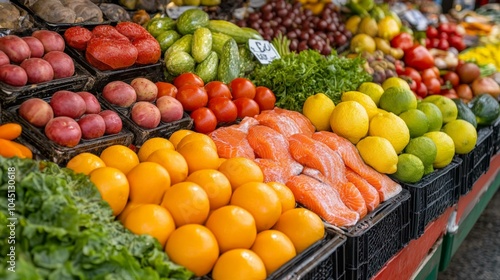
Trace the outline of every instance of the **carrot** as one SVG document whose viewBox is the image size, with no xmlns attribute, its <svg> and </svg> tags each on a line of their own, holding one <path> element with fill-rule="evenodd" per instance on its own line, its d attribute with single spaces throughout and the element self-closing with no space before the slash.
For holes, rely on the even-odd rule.
<svg viewBox="0 0 500 280">
<path fill-rule="evenodd" d="M 23 154 L 20 149 L 19 149 L 14 145 L 12 141 L 4 139 L 0 139 L 0 156 L 2 156 L 8 158 L 14 157 L 25 158 Z"/>
<path fill-rule="evenodd" d="M 22 155 L 26 158 L 32 159 L 33 157 L 32 151 L 26 146 L 17 142 L 11 141 L 11 145 L 12 144 L 21 151 Z"/>
<path fill-rule="evenodd" d="M 15 123 L 5 123 L 7 124 L 0 125 L 0 139 L 13 140 L 18 137 L 19 137 L 22 131 L 22 127 L 19 124 Z"/>
</svg>

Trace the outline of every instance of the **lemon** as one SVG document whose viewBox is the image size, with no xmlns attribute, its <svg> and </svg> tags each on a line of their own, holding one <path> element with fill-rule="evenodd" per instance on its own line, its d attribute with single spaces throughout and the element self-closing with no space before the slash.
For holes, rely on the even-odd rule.
<svg viewBox="0 0 500 280">
<path fill-rule="evenodd" d="M 417 101 L 416 97 L 413 92 L 405 87 L 397 86 L 386 88 L 379 101 L 379 107 L 383 109 L 393 113 L 397 115 L 401 114 L 401 113 L 410 109 L 417 109 Z"/>
<path fill-rule="evenodd" d="M 432 103 L 426 102 L 419 102 L 417 105 L 417 109 L 423 112 L 427 117 L 429 124 L 428 131 L 438 131 L 441 129 L 443 122 L 442 118 L 442 114 L 438 107 Z"/>
<path fill-rule="evenodd" d="M 445 133 L 441 131 L 432 131 L 423 135 L 428 137 L 435 143 L 437 150 L 436 158 L 433 163 L 433 168 L 442 168 L 447 166 L 452 160 L 455 154 L 455 146 L 452 138 Z"/>
<path fill-rule="evenodd" d="M 343 93 L 341 97 L 341 101 L 355 101 L 361 104 L 365 109 L 368 114 L 368 117 L 371 119 L 374 115 L 378 113 L 377 109 L 377 105 L 375 103 L 369 96 L 358 91 L 348 91 Z"/>
<path fill-rule="evenodd" d="M 424 174 L 425 168 L 424 170 L 424 165 L 420 159 L 416 156 L 412 154 L 404 153 L 398 156 L 397 171 L 393 175 L 396 179 L 402 182 L 407 183 L 415 183 L 421 180 Z"/>
<path fill-rule="evenodd" d="M 382 38 L 383 39 L 389 40 L 389 41 L 394 37 L 400 32 L 400 28 L 397 21 L 394 18 L 387 16 L 386 17 L 379 21 L 378 24 L 378 37 Z"/>
<path fill-rule="evenodd" d="M 424 102 L 429 102 L 434 104 L 438 107 L 442 114 L 443 124 L 445 124 L 454 120 L 457 119 L 458 114 L 458 110 L 456 105 L 454 101 L 449 98 L 441 95 L 431 95 L 426 97 L 421 101 Z"/>
<path fill-rule="evenodd" d="M 433 140 L 425 136 L 422 136 L 411 139 L 408 144 L 404 149 L 404 153 L 412 154 L 420 158 L 424 165 L 425 166 L 432 165 L 436 158 L 437 152 L 437 148 Z"/>
<path fill-rule="evenodd" d="M 370 17 L 363 17 L 358 27 L 357 34 L 365 34 L 371 37 L 375 37 L 376 36 L 378 32 L 378 28 L 377 23 L 375 19 Z"/>
<path fill-rule="evenodd" d="M 369 126 L 369 118 L 365 108 L 359 103 L 355 101 L 347 101 L 341 102 L 335 106 L 330 118 L 330 124 L 332 131 L 345 138 L 349 140 L 351 143 L 356 144 L 359 140 L 367 135 Z"/>
<path fill-rule="evenodd" d="M 410 87 L 407 81 L 398 77 L 391 77 L 383 81 L 382 86 L 383 90 L 385 90 L 391 87 L 404 87 L 410 90 Z"/>
<path fill-rule="evenodd" d="M 397 171 L 398 156 L 396 152 L 390 142 L 386 139 L 382 137 L 374 136 L 367 136 L 359 141 L 356 145 L 359 152 L 365 163 L 373 168 L 380 173 L 391 174 Z"/>
<path fill-rule="evenodd" d="M 373 38 L 366 34 L 357 34 L 351 39 L 350 48 L 351 51 L 357 53 L 361 53 L 365 51 L 367 52 L 372 53 L 376 50 L 376 46 L 375 42 Z"/>
<path fill-rule="evenodd" d="M 361 17 L 357 15 L 352 15 L 354 16 L 349 17 L 345 24 L 345 28 L 351 32 L 353 34 L 357 34 L 358 28 L 359 25 L 361 21 Z"/>
<path fill-rule="evenodd" d="M 318 93 L 308 97 L 304 103 L 302 110 L 303 114 L 309 119 L 318 131 L 326 131 L 331 130 L 330 123 L 330 116 L 332 112 L 335 107 L 334 103 L 329 97 L 322 93 Z"/>
<path fill-rule="evenodd" d="M 466 121 L 461 119 L 457 119 L 450 122 L 444 125 L 442 131 L 448 135 L 452 138 L 455 146 L 455 153 L 460 154 L 466 154 L 473 150 L 477 142 L 477 132 L 473 125 Z"/>
<path fill-rule="evenodd" d="M 379 101 L 384 91 L 384 89 L 379 84 L 371 82 L 364 82 L 359 86 L 357 90 L 367 95 L 373 100 L 377 107 L 379 106 Z"/>
<path fill-rule="evenodd" d="M 377 136 L 385 138 L 390 142 L 397 154 L 401 153 L 406 146 L 409 142 L 410 138 L 410 133 L 408 128 L 405 123 L 401 118 L 396 115 L 392 113 L 388 113 L 384 114 L 378 114 L 373 117 L 370 122 L 368 134 L 370 136 Z"/>
<path fill-rule="evenodd" d="M 422 135 L 428 131 L 429 125 L 429 121 L 426 115 L 421 111 L 417 109 L 410 109 L 398 115 L 406 124 L 409 130 L 410 134 L 410 138 L 414 138 Z"/>
</svg>

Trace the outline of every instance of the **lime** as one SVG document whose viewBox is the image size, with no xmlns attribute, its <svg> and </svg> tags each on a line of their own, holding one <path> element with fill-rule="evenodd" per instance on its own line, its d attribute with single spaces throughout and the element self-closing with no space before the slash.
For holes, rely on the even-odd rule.
<svg viewBox="0 0 500 280">
<path fill-rule="evenodd" d="M 379 107 L 385 110 L 393 113 L 397 115 L 401 114 L 403 112 L 408 110 L 417 108 L 417 100 L 415 94 L 411 90 L 404 87 L 398 86 L 394 86 L 386 89 L 380 99 L 379 103 Z"/>
<path fill-rule="evenodd" d="M 455 146 L 452 138 L 445 133 L 441 131 L 432 131 L 423 135 L 428 137 L 435 143 L 437 150 L 436 157 L 433 163 L 433 168 L 442 168 L 447 166 L 452 161 L 455 154 Z"/>
<path fill-rule="evenodd" d="M 461 119 L 457 119 L 447 123 L 443 127 L 442 131 L 447 134 L 452 138 L 455 145 L 455 153 L 460 154 L 466 154 L 473 150 L 477 142 L 477 132 L 473 125 L 466 121 Z"/>
<path fill-rule="evenodd" d="M 396 152 L 390 142 L 386 139 L 382 137 L 374 136 L 367 136 L 359 141 L 356 146 L 364 162 L 376 170 L 381 173 L 390 174 L 394 173 L 397 169 L 398 157 Z"/>
<path fill-rule="evenodd" d="M 454 101 L 449 98 L 441 95 L 431 95 L 426 97 L 421 101 L 424 102 L 429 102 L 434 104 L 438 107 L 442 114 L 443 122 L 443 124 L 445 124 L 456 119 L 457 119 L 458 114 L 458 110 L 456 105 Z"/>
<path fill-rule="evenodd" d="M 432 164 L 431 164 L 424 166 L 424 176 L 429 174 L 433 172 L 434 172 L 434 168 Z"/>
<path fill-rule="evenodd" d="M 357 90 L 367 95 L 373 100 L 377 107 L 379 106 L 379 101 L 384 91 L 384 90 L 379 84 L 371 82 L 364 82 L 359 86 Z"/>
<path fill-rule="evenodd" d="M 358 27 L 357 33 L 360 34 L 365 34 L 373 38 L 374 37 L 376 36 L 378 32 L 378 28 L 377 23 L 375 19 L 370 17 L 363 17 Z"/>
<path fill-rule="evenodd" d="M 410 90 L 410 87 L 407 81 L 398 77 L 391 77 L 387 79 L 382 83 L 382 88 L 385 90 L 391 87 L 404 87 Z"/>
<path fill-rule="evenodd" d="M 424 165 L 420 159 L 416 156 L 412 154 L 405 153 L 398 155 L 397 171 L 393 175 L 396 179 L 402 182 L 407 183 L 415 183 L 421 180 L 424 174 L 425 169 Z"/>
<path fill-rule="evenodd" d="M 390 142 L 397 154 L 401 153 L 410 140 L 410 135 L 408 127 L 402 119 L 396 115 L 392 113 L 387 113 L 383 114 L 377 114 L 370 120 L 370 124 L 369 128 L 368 135 L 373 136 L 379 136 L 385 138 Z"/>
<path fill-rule="evenodd" d="M 318 93 L 308 97 L 304 103 L 302 111 L 305 116 L 309 119 L 318 131 L 325 131 L 331 130 L 330 123 L 330 116 L 333 111 L 335 107 L 334 103 L 329 97 L 322 93 Z"/>
<path fill-rule="evenodd" d="M 375 42 L 373 38 L 366 34 L 357 34 L 351 39 L 350 48 L 351 51 L 357 53 L 361 53 L 365 51 L 372 53 L 376 50 L 376 46 Z"/>
<path fill-rule="evenodd" d="M 332 131 L 345 138 L 349 140 L 351 143 L 356 144 L 359 140 L 367 135 L 369 126 L 369 118 L 365 108 L 359 103 L 355 101 L 345 101 L 339 103 L 334 109 L 330 117 L 330 124 Z"/>
<path fill-rule="evenodd" d="M 405 146 L 404 152 L 407 153 L 412 154 L 420 158 L 424 165 L 427 166 L 431 165 L 435 160 L 437 153 L 437 148 L 434 142 L 429 137 L 421 136 L 411 139 L 406 147 Z"/>
<path fill-rule="evenodd" d="M 443 123 L 442 118 L 442 114 L 438 107 L 432 103 L 426 102 L 419 102 L 417 106 L 417 109 L 423 112 L 427 117 L 429 124 L 428 131 L 439 131 L 441 128 Z"/>
<path fill-rule="evenodd" d="M 426 115 L 421 111 L 417 109 L 410 109 L 398 115 L 406 124 L 408 128 L 410 133 L 410 137 L 413 138 L 420 136 L 427 132 L 429 127 L 429 121 Z"/>
<path fill-rule="evenodd" d="M 349 92 L 344 92 L 341 97 L 341 101 L 355 101 L 359 103 L 364 107 L 367 112 L 370 119 L 376 114 L 378 113 L 377 109 L 377 105 L 375 103 L 369 96 L 358 91 L 347 91 Z"/>
</svg>

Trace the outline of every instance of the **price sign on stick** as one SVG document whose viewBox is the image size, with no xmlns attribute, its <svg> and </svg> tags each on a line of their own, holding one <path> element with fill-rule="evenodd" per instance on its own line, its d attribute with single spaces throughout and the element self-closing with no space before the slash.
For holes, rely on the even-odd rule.
<svg viewBox="0 0 500 280">
<path fill-rule="evenodd" d="M 280 56 L 274 47 L 270 42 L 263 40 L 261 40 L 249 39 L 249 46 L 250 50 L 255 56 L 259 61 L 262 64 L 268 64 L 275 59 L 279 59 L 281 57 Z"/>
</svg>

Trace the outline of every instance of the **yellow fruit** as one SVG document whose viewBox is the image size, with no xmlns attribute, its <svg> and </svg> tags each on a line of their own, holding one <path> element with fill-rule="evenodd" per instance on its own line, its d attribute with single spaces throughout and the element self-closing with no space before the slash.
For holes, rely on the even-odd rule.
<svg viewBox="0 0 500 280">
<path fill-rule="evenodd" d="M 229 180 L 231 184 L 233 191 L 243 184 L 250 182 L 264 182 L 264 176 L 259 166 L 252 160 L 247 158 L 241 157 L 236 157 L 225 160 L 219 167 L 218 170 L 224 174 Z"/>
<path fill-rule="evenodd" d="M 377 106 L 375 103 L 369 96 L 358 91 L 347 91 L 349 92 L 344 92 L 341 97 L 341 102 L 348 101 L 355 101 L 361 104 L 365 109 L 370 119 L 376 114 L 378 113 Z"/>
<path fill-rule="evenodd" d="M 215 280 L 224 280 L 247 279 L 266 279 L 266 271 L 264 263 L 256 253 L 248 249 L 233 249 L 222 254 L 217 261 L 212 272 L 212 278 Z"/>
<path fill-rule="evenodd" d="M 145 141 L 139 149 L 138 153 L 138 157 L 140 162 L 146 161 L 146 160 L 154 151 L 165 148 L 168 149 L 174 150 L 175 148 L 173 144 L 167 139 L 160 137 L 155 137 L 149 139 Z"/>
<path fill-rule="evenodd" d="M 91 182 L 95 184 L 101 195 L 102 199 L 108 203 L 113 211 L 113 215 L 116 216 L 120 214 L 124 208 L 127 203 L 129 196 L 129 183 L 124 173 L 117 169 L 112 167 L 101 167 L 96 169 L 95 169 L 89 174 Z"/>
<path fill-rule="evenodd" d="M 183 146 L 193 142 L 198 143 L 204 143 L 208 145 L 217 151 L 217 147 L 215 143 L 208 135 L 202 133 L 198 133 L 196 132 L 187 135 L 180 140 L 176 147 L 177 150 L 182 149 Z"/>
<path fill-rule="evenodd" d="M 173 144 L 175 149 L 176 149 L 179 142 L 186 136 L 190 134 L 195 133 L 193 130 L 183 129 L 179 130 L 178 130 L 171 134 L 170 138 L 169 136 L 169 141 Z"/>
<path fill-rule="evenodd" d="M 171 184 L 175 184 L 184 181 L 188 175 L 188 165 L 186 161 L 182 155 L 178 152 L 174 150 L 167 148 L 163 148 L 152 152 L 145 161 L 150 162 L 154 162 L 159 164 L 165 168 L 168 172 L 171 180 Z"/>
<path fill-rule="evenodd" d="M 392 113 L 388 113 L 384 114 L 378 114 L 371 119 L 370 124 L 368 135 L 371 136 L 377 136 L 385 138 L 390 142 L 394 149 L 397 154 L 401 153 L 408 143 L 410 139 L 410 132 L 405 122 L 398 116 Z"/>
<path fill-rule="evenodd" d="M 349 17 L 345 24 L 345 28 L 351 32 L 353 34 L 357 34 L 358 27 L 361 21 L 361 17 L 356 15 L 352 15 L 354 16 Z"/>
<path fill-rule="evenodd" d="M 118 220 L 122 223 L 123 223 L 130 212 L 139 206 L 143 205 L 145 205 L 141 203 L 129 202 L 128 202 L 125 207 L 122 211 L 117 217 Z"/>
<path fill-rule="evenodd" d="M 359 141 L 356 146 L 364 162 L 372 167 L 380 173 L 391 174 L 397 171 L 398 156 L 391 143 L 385 138 L 377 136 L 368 136 Z"/>
<path fill-rule="evenodd" d="M 177 151 L 183 156 L 187 163 L 188 167 L 188 175 L 198 170 L 207 169 L 217 169 L 219 166 L 219 158 L 216 147 L 215 149 L 209 144 L 202 142 L 198 142 L 194 141 L 194 142 L 187 143 L 181 146 L 179 144 Z"/>
<path fill-rule="evenodd" d="M 310 210 L 303 208 L 296 208 L 285 212 L 280 216 L 277 222 L 272 229 L 282 232 L 291 240 L 294 245 L 297 254 L 299 254 L 316 242 L 324 238 L 325 232 L 324 224 L 319 216 Z"/>
<path fill-rule="evenodd" d="M 379 104 L 380 108 L 398 115 L 410 109 L 417 109 L 417 100 L 415 94 L 411 90 L 404 87 L 398 87 L 394 86 L 386 89 L 380 99 Z"/>
<path fill-rule="evenodd" d="M 232 193 L 232 188 L 230 183 L 226 176 L 221 172 L 217 170 L 213 169 L 202 169 L 204 170 L 199 170 L 192 173 L 185 180 L 189 182 L 194 182 L 204 189 L 208 196 L 210 204 L 210 209 L 213 210 L 217 209 L 228 204 L 230 200 Z"/>
<path fill-rule="evenodd" d="M 423 112 L 427 117 L 429 124 L 428 132 L 429 131 L 439 131 L 441 128 L 443 124 L 443 119 L 442 114 L 440 110 L 437 106 L 432 103 L 428 102 L 419 102 L 417 106 L 417 109 Z"/>
<path fill-rule="evenodd" d="M 278 269 L 287 262 L 297 255 L 296 253 L 294 245 L 290 239 L 283 233 L 277 230 L 266 230 L 259 233 L 256 238 L 254 243 L 250 249 L 259 256 L 263 262 L 266 268 L 267 275 L 271 274 Z"/>
<path fill-rule="evenodd" d="M 217 240 L 220 252 L 223 253 L 229 250 L 236 249 L 249 249 L 254 242 L 257 234 L 257 231 L 255 221 L 251 213 L 241 207 L 232 205 L 227 205 L 213 211 L 208 218 L 205 225 L 213 233 Z"/>
<path fill-rule="evenodd" d="M 373 38 L 374 37 L 376 36 L 378 32 L 378 28 L 377 23 L 375 19 L 370 17 L 363 17 L 358 27 L 357 33 L 360 34 L 365 34 Z"/>
<path fill-rule="evenodd" d="M 66 167 L 72 170 L 76 173 L 82 173 L 87 175 L 95 169 L 106 166 L 104 162 L 96 155 L 89 153 L 85 152 L 77 155 L 70 159 L 67 164 Z"/>
<path fill-rule="evenodd" d="M 458 109 L 454 101 L 449 98 L 441 95 L 431 95 L 426 97 L 421 101 L 424 102 L 428 102 L 432 103 L 438 107 L 442 114 L 442 118 L 443 124 L 445 124 L 454 120 L 457 119 L 458 113 Z"/>
<path fill-rule="evenodd" d="M 155 204 L 144 204 L 132 209 L 125 219 L 124 224 L 125 227 L 134 233 L 139 235 L 144 234 L 150 235 L 157 239 L 162 247 L 163 248 L 169 236 L 175 229 L 174 221 L 170 213 L 164 208 Z"/>
<path fill-rule="evenodd" d="M 378 24 L 378 37 L 382 38 L 390 41 L 393 38 L 400 32 L 400 28 L 397 21 L 394 18 L 387 16 L 386 17 L 379 21 Z"/>
<path fill-rule="evenodd" d="M 382 83 L 382 87 L 384 91 L 389 88 L 392 87 L 402 87 L 407 89 L 410 90 L 410 86 L 409 86 L 408 82 L 401 78 L 397 77 L 391 77 L 387 79 Z"/>
<path fill-rule="evenodd" d="M 129 198 L 131 202 L 150 204 L 160 204 L 161 201 L 166 190 L 170 188 L 170 177 L 167 170 L 159 164 L 154 162 L 141 162 L 126 175 L 130 185 L 130 196 Z"/>
<path fill-rule="evenodd" d="M 270 186 L 274 189 L 278 196 L 280 200 L 282 207 L 282 213 L 285 213 L 284 212 L 295 208 L 296 204 L 295 198 L 292 191 L 285 185 L 281 183 L 277 182 L 269 182 L 266 184 Z"/>
<path fill-rule="evenodd" d="M 413 138 L 421 136 L 428 131 L 429 127 L 429 121 L 425 113 L 420 110 L 416 109 L 410 109 L 398 115 L 406 124 L 409 130 L 410 134 L 410 138 Z"/>
<path fill-rule="evenodd" d="M 334 103 L 329 97 L 322 93 L 318 93 L 308 97 L 304 103 L 302 110 L 302 112 L 311 122 L 315 127 L 317 131 L 327 131 L 331 130 L 330 123 L 330 116 L 332 112 L 335 107 Z"/>
<path fill-rule="evenodd" d="M 444 125 L 442 131 L 447 134 L 451 137 L 454 143 L 455 147 L 455 154 L 466 154 L 470 152 L 474 149 L 477 142 L 477 132 L 472 124 L 464 120 L 460 119 L 456 119 Z"/>
<path fill-rule="evenodd" d="M 447 166 L 452 161 L 455 154 L 455 146 L 452 138 L 447 134 L 441 131 L 432 131 L 423 135 L 429 138 L 435 143 L 437 150 L 436 158 L 433 163 L 433 168 L 442 168 Z"/>
<path fill-rule="evenodd" d="M 170 234 L 165 247 L 165 251 L 171 260 L 176 263 L 185 267 L 197 276 L 201 276 L 205 275 L 211 271 L 219 256 L 219 251 L 216 238 L 210 230 L 204 226 L 195 224 L 189 224 L 180 227 Z"/>
<path fill-rule="evenodd" d="M 351 51 L 357 53 L 362 53 L 366 51 L 367 52 L 372 53 L 376 50 L 376 46 L 375 42 L 373 38 L 366 34 L 357 34 L 351 39 L 350 48 Z"/>
<path fill-rule="evenodd" d="M 359 86 L 357 90 L 367 95 L 373 100 L 377 107 L 379 106 L 379 102 L 380 98 L 384 91 L 384 90 L 381 85 L 371 82 L 364 82 Z"/>
<path fill-rule="evenodd" d="M 279 218 L 282 212 L 280 199 L 273 188 L 264 183 L 258 182 L 249 182 L 238 187 L 233 193 L 230 203 L 232 205 L 240 206 L 252 214 L 255 220 L 257 229 L 258 232 L 271 228 Z"/>
<path fill-rule="evenodd" d="M 421 180 L 424 174 L 424 165 L 422 161 L 416 155 L 405 153 L 401 153 L 398 157 L 397 171 L 393 175 L 396 179 L 402 182 L 407 183 L 415 183 Z"/>
<path fill-rule="evenodd" d="M 209 200 L 207 195 L 203 188 L 192 182 L 182 182 L 173 185 L 166 191 L 161 202 L 161 206 L 165 208 L 171 213 L 177 227 L 187 224 L 203 224 L 206 220 L 210 210 Z"/>
<path fill-rule="evenodd" d="M 359 140 L 367 135 L 369 126 L 369 118 L 368 114 L 363 106 L 359 103 L 355 101 L 345 101 L 338 104 L 333 111 L 330 118 L 330 124 L 333 132 L 349 140 L 351 143 L 356 144 Z"/>
<path fill-rule="evenodd" d="M 100 157 L 108 167 L 114 167 L 126 174 L 134 167 L 139 164 L 139 159 L 137 155 L 134 151 L 127 147 L 123 145 L 115 145 L 108 147 L 101 152 Z"/>
</svg>

